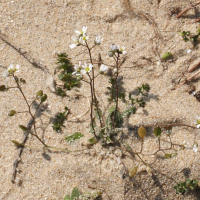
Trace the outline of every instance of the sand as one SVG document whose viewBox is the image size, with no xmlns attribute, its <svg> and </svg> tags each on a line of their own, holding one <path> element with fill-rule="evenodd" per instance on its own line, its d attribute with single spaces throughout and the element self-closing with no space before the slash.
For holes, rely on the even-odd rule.
<svg viewBox="0 0 200 200">
<path fill-rule="evenodd" d="M 107 54 L 111 44 L 118 44 L 126 47 L 127 53 L 127 60 L 123 65 L 120 74 L 123 78 L 123 86 L 127 93 L 144 83 L 148 83 L 151 89 L 147 98 L 147 103 L 144 109 L 139 108 L 135 115 L 132 115 L 127 123 L 129 139 L 127 141 L 134 150 L 139 151 L 141 141 L 137 135 L 137 130 L 131 127 L 160 124 L 179 123 L 196 126 L 195 121 L 200 112 L 199 102 L 190 92 L 200 90 L 199 74 L 194 80 L 173 91 L 178 84 L 179 79 L 184 80 L 183 74 L 199 61 L 199 44 L 195 48 L 190 41 L 185 43 L 177 31 L 190 31 L 195 35 L 200 23 L 189 23 L 199 17 L 199 12 L 195 13 L 193 8 L 177 20 L 176 14 L 169 16 L 176 7 L 182 10 L 189 5 L 188 0 L 161 0 L 159 6 L 157 0 L 111 0 L 107 1 L 83 0 L 31 0 L 27 1 L 19 0 L 0 0 L 0 30 L 11 42 L 25 51 L 33 58 L 46 67 L 58 84 L 60 83 L 54 71 L 57 66 L 57 53 L 66 52 L 74 64 L 89 58 L 87 54 L 81 46 L 71 50 L 68 46 L 72 43 L 71 38 L 75 30 L 81 30 L 84 25 L 88 27 L 89 42 L 91 46 L 96 35 L 101 34 L 104 42 L 91 53 L 96 60 L 100 51 L 102 59 L 111 66 L 114 62 Z M 138 158 L 120 157 L 120 152 L 113 147 L 103 148 L 99 143 L 89 148 L 85 145 L 92 136 L 89 132 L 89 106 L 90 88 L 84 82 L 78 92 L 71 91 L 67 93 L 69 97 L 62 98 L 50 91 L 46 84 L 47 72 L 39 68 L 36 68 L 14 49 L 4 41 L 0 39 L 0 73 L 5 70 L 2 66 L 7 67 L 11 64 L 22 66 L 16 75 L 24 78 L 27 82 L 21 87 L 29 102 L 33 101 L 38 90 L 43 90 L 47 95 L 46 108 L 37 119 L 37 127 L 38 135 L 49 145 L 73 150 L 86 149 L 80 152 L 68 153 L 56 151 L 45 151 L 48 156 L 44 156 L 43 146 L 35 137 L 30 136 L 25 144 L 33 149 L 25 148 L 22 154 L 17 173 L 15 183 L 11 182 L 13 171 L 13 163 L 17 157 L 17 149 L 10 140 L 23 141 L 23 132 L 17 125 L 27 125 L 30 119 L 29 113 L 18 114 L 12 117 L 8 117 L 9 110 L 23 111 L 27 109 L 23 97 L 16 88 L 0 94 L 0 199 L 33 200 L 61 200 L 77 186 L 82 192 L 98 190 L 102 191 L 102 199 L 126 200 L 153 199 L 151 200 L 200 199 L 200 191 L 189 193 L 185 196 L 177 195 L 173 187 L 178 181 L 185 181 L 187 171 L 190 178 L 200 180 L 200 149 L 196 153 L 192 150 L 192 146 L 195 141 L 200 145 L 200 130 L 184 127 L 174 127 L 171 136 L 173 143 L 183 144 L 184 140 L 189 142 L 190 148 L 179 151 L 177 156 L 167 160 L 162 157 L 145 156 L 144 160 L 151 164 L 153 175 L 146 172 L 143 164 Z M 56 133 L 52 128 L 51 118 L 58 112 L 63 112 L 66 105 L 73 112 L 68 118 L 81 115 L 80 121 L 66 121 L 62 133 Z M 96 80 L 96 90 L 102 110 L 106 112 L 107 104 L 106 88 L 108 84 L 108 77 L 101 75 Z M 147 136 L 144 142 L 144 153 L 154 153 L 158 148 L 158 142 L 151 129 L 147 129 Z M 65 140 L 65 135 L 79 131 L 84 134 L 83 138 L 72 144 L 68 144 Z M 128 169 L 138 165 L 139 173 L 131 179 L 127 177 L 123 178 L 124 168 L 121 159 Z M 0 85 L 16 86 L 12 78 L 0 76 Z M 173 59 L 165 62 L 160 59 L 165 52 L 173 53 Z M 169 147 L 169 139 L 166 135 L 162 137 L 161 144 L 165 147 Z M 83 95 L 76 99 L 77 93 Z M 200 6 L 196 6 L 198 12 Z"/>
</svg>

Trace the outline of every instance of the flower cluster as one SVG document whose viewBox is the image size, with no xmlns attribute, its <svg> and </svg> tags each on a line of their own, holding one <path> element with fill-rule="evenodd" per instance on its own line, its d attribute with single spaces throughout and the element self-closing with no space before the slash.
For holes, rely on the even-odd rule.
<svg viewBox="0 0 200 200">
<path fill-rule="evenodd" d="M 88 27 L 84 26 L 83 27 L 81 31 L 76 30 L 76 32 L 75 30 L 76 36 L 72 36 L 73 44 L 70 45 L 70 47 L 71 49 L 77 46 L 84 45 L 89 38 L 90 37 L 86 34 L 87 28 Z M 96 45 L 100 45 L 102 43 L 103 39 L 99 34 L 94 41 L 95 46 Z"/>
<path fill-rule="evenodd" d="M 20 65 L 17 64 L 15 67 L 12 63 L 7 69 L 7 71 L 6 69 L 3 73 L 3 77 L 8 77 L 10 75 L 16 73 L 14 72 L 19 72 Z"/>
<path fill-rule="evenodd" d="M 74 66 L 74 70 L 76 70 L 71 74 L 78 76 L 76 77 L 80 77 L 84 74 L 88 73 L 92 70 L 93 66 L 91 63 L 89 65 L 85 63 L 83 64 L 85 65 L 81 65 L 81 61 L 79 61 L 79 64 Z M 108 69 L 108 67 L 106 65 L 102 64 L 100 68 L 100 72 L 101 74 L 106 72 Z"/>
<path fill-rule="evenodd" d="M 86 31 L 87 31 L 87 27 L 85 26 L 84 25 L 81 31 L 76 30 L 76 32 L 75 30 L 76 36 L 72 36 L 73 44 L 70 45 L 70 47 L 71 49 L 75 47 L 80 45 L 85 44 L 85 43 L 89 38 L 89 36 L 87 36 Z"/>
<path fill-rule="evenodd" d="M 81 75 L 84 74 L 88 73 L 92 70 L 93 66 L 90 62 L 90 64 L 88 66 L 85 62 L 84 65 L 81 65 L 81 61 L 79 61 L 79 65 L 75 65 L 74 67 L 75 71 L 71 74 L 78 76 L 79 77 L 83 76 Z"/>
<path fill-rule="evenodd" d="M 109 56 L 112 57 L 114 56 L 116 52 L 119 54 L 124 54 L 128 53 L 125 51 L 125 47 L 123 46 L 121 47 L 114 44 L 113 43 L 110 47 L 110 49 L 108 53 Z"/>
</svg>

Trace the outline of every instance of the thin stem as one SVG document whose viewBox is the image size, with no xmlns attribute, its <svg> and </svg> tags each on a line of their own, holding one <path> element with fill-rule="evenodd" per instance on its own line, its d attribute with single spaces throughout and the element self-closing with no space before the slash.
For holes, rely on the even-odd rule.
<svg viewBox="0 0 200 200">
<path fill-rule="evenodd" d="M 141 148 L 140 153 L 142 153 L 144 140 L 143 139 L 142 137 L 141 140 Z"/>
<path fill-rule="evenodd" d="M 168 133 L 168 136 L 170 140 L 171 145 L 170 148 L 172 148 L 173 144 L 170 136 Z"/>
<path fill-rule="evenodd" d="M 146 164 L 145 161 L 141 158 L 139 154 L 136 154 L 146 167 L 147 166 L 147 162 Z"/>
<path fill-rule="evenodd" d="M 160 137 L 158 137 L 159 146 L 159 150 L 161 150 L 160 147 Z"/>
<path fill-rule="evenodd" d="M 118 106 L 118 91 L 119 93 L 118 89 L 119 91 L 118 87 L 117 80 L 119 72 L 118 70 L 118 66 L 119 56 L 120 58 L 119 52 L 117 57 L 116 64 L 116 68 L 117 70 L 115 80 L 116 94 L 116 104 L 114 116 L 113 124 L 113 128 L 115 128 L 116 114 L 117 114 Z"/>
<path fill-rule="evenodd" d="M 17 113 L 29 113 L 29 111 L 24 111 L 18 112 L 17 110 Z"/>
<path fill-rule="evenodd" d="M 96 108 L 97 108 L 97 112 L 99 119 L 101 127 L 102 128 L 103 128 L 103 124 L 101 118 L 101 114 L 100 116 L 98 104 L 95 92 L 94 79 L 95 78 L 94 73 L 94 68 L 92 68 L 92 91 L 91 89 L 92 93 L 90 94 L 94 96 L 94 100 Z M 92 56 L 91 54 L 91 50 L 94 46 L 95 48 L 95 45 L 91 48 L 90 49 L 87 43 L 87 40 L 86 42 L 86 46 L 88 50 L 89 55 L 91 64 L 93 64 Z"/>
<path fill-rule="evenodd" d="M 47 147 L 49 146 L 44 143 L 46 142 L 44 142 L 39 138 L 37 134 L 32 133 L 29 131 L 30 134 L 34 136 L 46 147 Z"/>
<path fill-rule="evenodd" d="M 21 88 L 18 82 L 16 77 L 12 74 L 12 75 L 14 79 L 17 84 L 17 86 L 21 93 L 28 107 L 29 112 L 32 118 L 34 118 L 31 112 L 30 106 Z"/>
<path fill-rule="evenodd" d="M 28 102 L 21 88 L 17 79 L 14 75 L 13 73 L 12 75 L 13 77 L 17 85 L 17 86 L 21 93 L 28 107 L 28 110 L 30 111 L 28 111 L 31 116 L 33 120 L 33 124 L 35 133 L 37 134 L 36 131 L 35 121 L 35 117 L 33 115 L 31 111 L 31 107 Z"/>
<path fill-rule="evenodd" d="M 32 106 L 33 102 L 37 101 L 36 100 L 35 98 L 30 105 L 30 108 Z"/>
<path fill-rule="evenodd" d="M 89 74 L 88 72 L 87 74 L 90 80 L 90 85 L 91 93 L 91 97 L 90 112 L 91 124 L 94 134 L 97 140 L 97 135 L 96 135 L 94 126 L 93 121 L 93 92 L 92 83 L 92 79 Z"/>
</svg>

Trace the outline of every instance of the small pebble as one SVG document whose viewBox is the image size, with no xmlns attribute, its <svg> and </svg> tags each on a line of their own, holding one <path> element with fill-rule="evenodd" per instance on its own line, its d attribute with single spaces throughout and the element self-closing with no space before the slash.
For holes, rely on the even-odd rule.
<svg viewBox="0 0 200 200">
<path fill-rule="evenodd" d="M 192 52 L 191 48 L 190 50 L 189 48 L 187 51 L 188 54 Z"/>
</svg>

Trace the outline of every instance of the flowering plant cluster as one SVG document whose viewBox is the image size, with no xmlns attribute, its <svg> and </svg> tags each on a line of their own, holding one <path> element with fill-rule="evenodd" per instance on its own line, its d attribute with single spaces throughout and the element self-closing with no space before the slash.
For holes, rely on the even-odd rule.
<svg viewBox="0 0 200 200">
<path fill-rule="evenodd" d="M 138 135 L 140 139 L 141 145 L 140 151 L 135 151 L 131 146 L 127 144 L 125 139 L 122 137 L 124 121 L 128 119 L 133 114 L 135 114 L 138 107 L 145 107 L 148 94 L 150 90 L 149 84 L 143 84 L 135 90 L 137 94 L 136 95 L 132 92 L 128 93 L 127 97 L 121 85 L 122 78 L 119 76 L 123 61 L 127 53 L 124 46 L 122 46 L 111 44 L 109 49 L 107 55 L 113 58 L 114 65 L 108 65 L 101 60 L 97 62 L 92 57 L 92 50 L 103 42 L 103 38 L 99 35 L 94 40 L 93 46 L 89 47 L 89 37 L 87 34 L 87 28 L 85 25 L 81 31 L 75 31 L 76 35 L 72 37 L 73 42 L 70 46 L 71 49 L 78 47 L 86 48 L 90 59 L 89 63 L 79 61 L 78 64 L 73 65 L 67 55 L 64 53 L 58 55 L 58 69 L 63 70 L 58 76 L 59 79 L 64 82 L 63 88 L 57 86 L 56 94 L 64 97 L 65 95 L 64 89 L 70 90 L 75 87 L 80 87 L 80 82 L 83 81 L 89 85 L 90 91 L 90 132 L 93 136 L 88 140 L 89 145 L 93 145 L 98 142 L 101 143 L 102 147 L 113 147 L 123 152 L 129 153 L 132 158 L 138 157 L 145 166 L 148 174 L 152 174 L 151 167 L 141 156 L 150 155 L 154 156 L 159 152 L 163 153 L 163 159 L 169 159 L 176 156 L 180 150 L 191 149 L 196 153 L 198 152 L 198 145 L 195 141 L 191 147 L 187 141 L 185 141 L 181 144 L 173 143 L 171 138 L 173 127 L 180 126 L 186 126 L 198 129 L 200 128 L 200 117 L 197 117 L 196 122 L 196 127 L 182 124 L 148 125 L 147 127 L 153 128 L 153 132 L 158 142 L 158 150 L 151 154 L 145 154 L 143 150 L 144 141 L 147 133 L 146 128 L 142 126 L 138 127 Z M 19 124 L 19 128 L 23 131 L 36 137 L 46 149 L 55 149 L 61 151 L 72 152 L 67 149 L 53 147 L 46 144 L 38 135 L 36 127 L 36 117 L 38 111 L 47 98 L 47 96 L 41 89 L 37 92 L 36 97 L 33 102 L 29 103 L 22 89 L 21 85 L 25 80 L 16 76 L 20 66 L 11 64 L 3 74 L 4 77 L 12 76 L 16 84 L 16 88 L 18 88 L 21 93 L 28 108 L 28 113 L 30 114 L 32 121 L 32 125 L 28 128 Z M 106 110 L 106 115 L 101 109 L 101 102 L 97 99 L 96 90 L 95 79 L 103 74 L 109 76 L 109 81 L 110 87 L 107 87 L 109 97 L 108 99 L 110 107 Z M 65 111 L 57 114 L 53 120 L 53 129 L 58 132 L 62 131 L 61 127 L 65 127 L 64 122 L 70 112 L 67 106 L 65 107 Z M 128 176 L 130 179 L 137 174 L 138 166 L 134 166 L 128 170 L 122 162 L 124 169 L 124 176 Z M 76 132 L 75 134 L 65 137 L 65 140 L 70 143 L 85 136 L 79 132 Z M 171 146 L 168 148 L 163 148 L 161 142 L 161 137 L 165 132 Z M 184 185 L 184 191 L 193 184 L 195 183 L 191 182 L 176 186 L 175 188 L 178 192 L 182 190 Z M 24 148 L 26 147 L 24 143 L 20 143 L 15 140 L 11 141 L 19 148 Z M 31 107 L 34 102 L 38 102 L 35 113 L 32 112 Z M 0 86 L 0 91 L 6 91 L 11 87 L 4 85 Z M 119 105 L 119 100 L 126 105 L 126 109 L 122 111 Z M 10 110 L 8 115 L 13 116 L 20 112 L 14 110 Z M 79 197 L 79 191 L 76 187 L 73 191 Z M 67 195 L 65 199 L 72 199 L 72 195 Z M 108 69 L 111 70 L 111 74 L 107 73 Z M 100 192 L 94 194 L 99 196 Z"/>
</svg>

